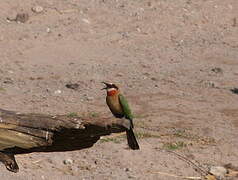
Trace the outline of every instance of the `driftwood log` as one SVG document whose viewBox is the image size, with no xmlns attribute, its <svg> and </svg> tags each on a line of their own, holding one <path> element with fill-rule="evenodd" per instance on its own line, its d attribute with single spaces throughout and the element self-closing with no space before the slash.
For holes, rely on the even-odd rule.
<svg viewBox="0 0 238 180">
<path fill-rule="evenodd" d="M 63 115 L 57 115 L 55 116 L 39 114 L 23 114 L 0 109 L 0 159 L 5 165 L 7 169 L 13 172 L 18 172 L 19 169 L 14 157 L 15 154 L 29 153 L 34 152 L 44 152 L 67 151 L 78 150 L 90 147 L 100 139 L 100 136 L 108 135 L 112 133 L 124 132 L 128 122 L 124 119 L 108 118 L 101 118 L 97 117 L 93 118 L 85 118 L 77 116 Z"/>
</svg>

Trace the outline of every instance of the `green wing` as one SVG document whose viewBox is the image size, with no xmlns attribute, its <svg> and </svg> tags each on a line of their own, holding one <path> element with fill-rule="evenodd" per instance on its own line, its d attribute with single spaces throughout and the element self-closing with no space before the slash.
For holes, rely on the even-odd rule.
<svg viewBox="0 0 238 180">
<path fill-rule="evenodd" d="M 133 116 L 130 108 L 128 103 L 126 99 L 123 95 L 119 94 L 119 100 L 123 110 L 124 114 L 126 118 L 132 120 L 133 118 Z"/>
</svg>

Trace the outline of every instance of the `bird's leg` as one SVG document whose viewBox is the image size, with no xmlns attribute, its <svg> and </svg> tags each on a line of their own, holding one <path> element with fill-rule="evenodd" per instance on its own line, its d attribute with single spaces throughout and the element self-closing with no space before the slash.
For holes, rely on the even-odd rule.
<svg viewBox="0 0 238 180">
<path fill-rule="evenodd" d="M 13 172 L 17 173 L 19 171 L 19 167 L 18 166 L 15 159 L 14 154 L 10 153 L 8 153 L 0 152 L 0 161 L 5 165 L 6 169 L 12 172 Z"/>
</svg>

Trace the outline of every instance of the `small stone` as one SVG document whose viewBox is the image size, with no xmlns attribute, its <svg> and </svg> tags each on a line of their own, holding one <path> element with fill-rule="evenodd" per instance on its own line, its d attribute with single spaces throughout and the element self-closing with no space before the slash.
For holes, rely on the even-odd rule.
<svg viewBox="0 0 238 180">
<path fill-rule="evenodd" d="M 10 78 L 6 78 L 3 82 L 3 83 L 8 84 L 13 84 L 13 80 Z"/>
<path fill-rule="evenodd" d="M 52 32 L 51 31 L 51 30 L 48 26 L 46 29 L 47 34 L 48 33 Z"/>
<path fill-rule="evenodd" d="M 91 97 L 88 97 L 87 95 L 86 99 L 89 101 L 91 101 L 95 98 Z"/>
<path fill-rule="evenodd" d="M 43 12 L 44 8 L 41 6 L 37 5 L 37 6 L 32 7 L 32 11 L 35 13 L 39 13 Z"/>
<path fill-rule="evenodd" d="M 217 67 L 213 68 L 210 70 L 215 73 L 223 73 L 223 70 L 221 68 Z"/>
<path fill-rule="evenodd" d="M 216 84 L 214 82 L 210 81 L 208 81 L 207 85 L 210 87 L 214 87 L 212 88 L 216 87 Z"/>
<path fill-rule="evenodd" d="M 137 177 L 130 175 L 128 175 L 128 179 L 135 179 Z"/>
<path fill-rule="evenodd" d="M 117 73 L 116 76 L 118 77 L 122 77 L 124 75 L 121 73 Z"/>
<path fill-rule="evenodd" d="M 225 174 L 227 173 L 227 169 L 221 166 L 212 166 L 211 168 L 210 166 L 210 171 L 208 171 L 219 179 L 221 179 L 225 178 Z"/>
<path fill-rule="evenodd" d="M 126 172 L 129 172 L 130 170 L 130 168 L 124 168 L 125 173 Z"/>
<path fill-rule="evenodd" d="M 66 165 L 70 165 L 73 164 L 73 160 L 71 159 L 67 159 L 62 162 Z"/>
<path fill-rule="evenodd" d="M 28 21 L 29 17 L 28 13 L 18 13 L 16 16 L 15 21 L 19 23 L 26 23 L 24 22 Z"/>
<path fill-rule="evenodd" d="M 216 84 L 217 83 L 212 81 L 206 80 L 205 81 L 201 81 L 205 87 L 209 87 L 210 89 L 210 87 L 212 88 L 216 88 L 219 86 Z"/>
<path fill-rule="evenodd" d="M 157 81 L 159 80 L 155 77 L 152 77 L 151 80 L 153 81 Z"/>
<path fill-rule="evenodd" d="M 53 93 L 55 94 L 58 95 L 56 94 L 61 94 L 63 92 L 61 90 L 57 90 Z"/>
<path fill-rule="evenodd" d="M 79 88 L 79 84 L 77 83 L 69 83 L 65 85 L 66 87 L 70 89 L 77 90 Z"/>
<path fill-rule="evenodd" d="M 120 35 L 124 38 L 128 38 L 129 36 L 129 32 L 119 32 Z"/>
<path fill-rule="evenodd" d="M 87 19 L 83 18 L 82 21 L 88 24 L 92 23 Z"/>
</svg>

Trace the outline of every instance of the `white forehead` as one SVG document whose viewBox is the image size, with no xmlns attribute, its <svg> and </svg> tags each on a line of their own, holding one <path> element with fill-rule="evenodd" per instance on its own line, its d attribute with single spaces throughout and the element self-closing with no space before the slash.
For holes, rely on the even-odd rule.
<svg viewBox="0 0 238 180">
<path fill-rule="evenodd" d="M 116 90 L 116 88 L 110 88 L 106 90 L 109 91 L 107 92 L 114 91 Z"/>
</svg>

